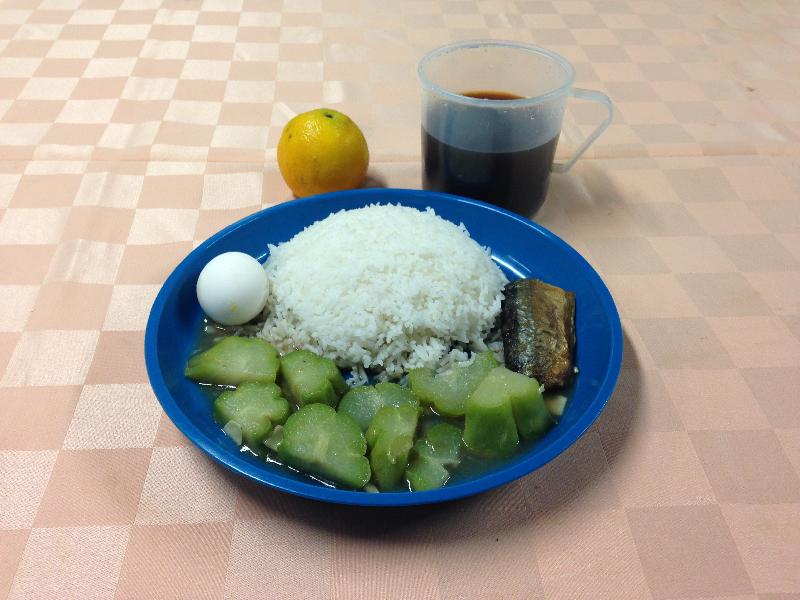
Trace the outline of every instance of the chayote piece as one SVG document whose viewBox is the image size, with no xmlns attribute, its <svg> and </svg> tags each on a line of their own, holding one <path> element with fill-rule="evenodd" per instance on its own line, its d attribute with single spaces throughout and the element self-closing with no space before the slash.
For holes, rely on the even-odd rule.
<svg viewBox="0 0 800 600">
<path fill-rule="evenodd" d="M 411 461 L 406 471 L 405 476 L 413 491 L 424 491 L 443 487 L 450 477 L 450 470 L 461 463 L 462 431 L 449 423 L 441 423 L 431 427 L 427 432 L 424 438 L 417 441 L 414 446 Z"/>
<path fill-rule="evenodd" d="M 214 402 L 214 414 L 217 422 L 231 431 L 236 431 L 235 427 L 229 427 L 229 423 L 236 423 L 241 430 L 241 439 L 239 443 L 243 443 L 256 452 L 261 450 L 264 442 L 274 425 L 281 424 L 285 422 L 289 415 L 290 409 L 288 401 L 282 397 L 280 388 L 276 385 L 271 383 L 266 384 L 252 382 L 242 384 L 236 389 L 222 393 Z"/>
<path fill-rule="evenodd" d="M 184 373 L 187 378 L 203 383 L 236 386 L 246 382 L 275 383 L 279 365 L 278 351 L 264 339 L 232 336 L 225 338 L 207 350 L 190 358 Z"/>
<path fill-rule="evenodd" d="M 337 412 L 327 404 L 313 403 L 305 406 L 290 416 L 283 427 L 283 438 L 277 446 L 278 456 L 287 464 L 307 473 L 312 474 L 350 488 L 360 489 L 369 481 L 371 473 L 369 460 L 365 456 L 367 449 L 366 439 L 356 423 L 348 416 Z"/>
<path fill-rule="evenodd" d="M 340 398 L 347 390 L 347 386 L 341 373 L 332 360 L 321 357 L 310 351 L 304 350 L 297 350 L 287 354 L 280 359 L 280 382 L 286 396 L 299 407 L 315 403 L 326 404 L 335 408 Z"/>
<path fill-rule="evenodd" d="M 349 415 L 355 420 L 362 430 L 366 431 L 378 411 L 385 406 L 398 406 L 408 405 L 418 409 L 420 404 L 413 392 L 409 389 L 394 383 L 383 382 L 373 386 L 361 386 L 353 388 L 346 393 L 339 403 L 338 411 Z"/>
<path fill-rule="evenodd" d="M 399 483 L 408 464 L 408 456 L 413 444 L 419 414 L 418 409 L 414 406 L 406 404 L 401 406 L 385 406 L 379 409 L 367 430 L 366 437 L 370 450 L 369 457 L 373 476 L 373 480 L 379 489 L 384 490 L 391 489 Z"/>
<path fill-rule="evenodd" d="M 409 372 L 409 382 L 412 390 L 422 403 L 432 405 L 437 413 L 445 416 L 456 417 L 465 415 L 465 404 L 467 399 L 491 370 L 498 365 L 492 352 L 486 351 L 477 355 L 471 364 L 464 366 L 456 366 L 446 373 L 439 375 L 435 375 L 433 370 L 425 368 L 413 369 Z"/>
</svg>

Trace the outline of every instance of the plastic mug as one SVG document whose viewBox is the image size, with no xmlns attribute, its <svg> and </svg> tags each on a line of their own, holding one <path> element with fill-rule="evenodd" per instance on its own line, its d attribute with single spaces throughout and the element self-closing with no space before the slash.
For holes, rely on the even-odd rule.
<svg viewBox="0 0 800 600">
<path fill-rule="evenodd" d="M 437 48 L 424 56 L 419 65 L 419 76 L 422 86 L 422 133 L 423 185 L 425 189 L 445 192 L 486 201 L 528 217 L 533 216 L 545 200 L 551 171 L 566 172 L 609 124 L 613 115 L 612 101 L 602 92 L 572 87 L 576 72 L 567 60 L 553 51 L 533 45 L 508 41 L 476 40 L 456 43 Z M 608 109 L 607 117 L 582 143 L 571 158 L 564 163 L 553 163 L 568 96 L 598 102 Z"/>
</svg>

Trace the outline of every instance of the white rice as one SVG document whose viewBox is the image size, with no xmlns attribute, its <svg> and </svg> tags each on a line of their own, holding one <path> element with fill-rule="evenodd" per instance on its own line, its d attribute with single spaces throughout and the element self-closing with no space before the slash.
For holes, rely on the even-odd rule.
<svg viewBox="0 0 800 600">
<path fill-rule="evenodd" d="M 506 278 L 490 257 L 490 251 L 472 240 L 463 225 L 456 225 L 437 216 L 431 208 L 422 211 L 398 205 L 372 205 L 364 208 L 337 212 L 305 229 L 287 242 L 271 247 L 265 268 L 271 286 L 265 310 L 266 321 L 260 334 L 283 352 L 302 347 L 332 359 L 341 367 L 353 367 L 357 384 L 365 380 L 365 369 L 375 369 L 395 379 L 411 368 L 425 366 L 434 368 L 468 358 L 463 348 L 481 351 L 499 313 Z"/>
</svg>

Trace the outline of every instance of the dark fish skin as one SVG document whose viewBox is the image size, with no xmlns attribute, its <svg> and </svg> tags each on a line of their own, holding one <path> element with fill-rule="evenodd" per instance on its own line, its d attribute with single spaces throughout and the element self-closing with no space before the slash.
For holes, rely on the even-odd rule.
<svg viewBox="0 0 800 600">
<path fill-rule="evenodd" d="M 537 279 L 519 279 L 506 285 L 504 289 L 504 299 L 501 306 L 502 320 L 502 335 L 506 368 L 535 378 L 547 389 L 568 386 L 573 373 L 573 355 L 575 343 L 575 294 Z"/>
</svg>

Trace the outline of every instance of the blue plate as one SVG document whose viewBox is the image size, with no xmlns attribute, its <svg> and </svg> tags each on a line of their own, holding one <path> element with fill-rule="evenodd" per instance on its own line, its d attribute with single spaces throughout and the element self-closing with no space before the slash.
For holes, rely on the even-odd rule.
<svg viewBox="0 0 800 600">
<path fill-rule="evenodd" d="M 151 384 L 166 413 L 185 436 L 215 460 L 234 471 L 279 490 L 318 500 L 355 505 L 394 506 L 439 502 L 476 494 L 509 482 L 536 470 L 571 446 L 599 416 L 613 390 L 621 366 L 622 340 L 620 321 L 612 297 L 596 272 L 573 248 L 546 229 L 512 213 L 484 203 L 450 195 L 413 190 L 369 189 L 328 194 L 292 201 L 260 211 L 220 231 L 189 254 L 170 275 L 153 304 L 146 329 L 145 358 Z M 491 248 L 493 257 L 510 278 L 534 276 L 576 293 L 577 360 L 580 370 L 562 420 L 545 437 L 491 471 L 434 491 L 373 494 L 329 488 L 278 464 L 268 463 L 238 449 L 213 420 L 210 400 L 196 385 L 183 377 L 183 370 L 197 340 L 203 314 L 196 299 L 195 284 L 200 271 L 211 258 L 226 251 L 241 251 L 265 261 L 268 244 L 283 243 L 307 226 L 336 210 L 362 207 L 372 203 L 397 203 L 421 209 L 431 206 L 441 217 L 457 223 L 462 222 L 476 241 Z"/>
</svg>

